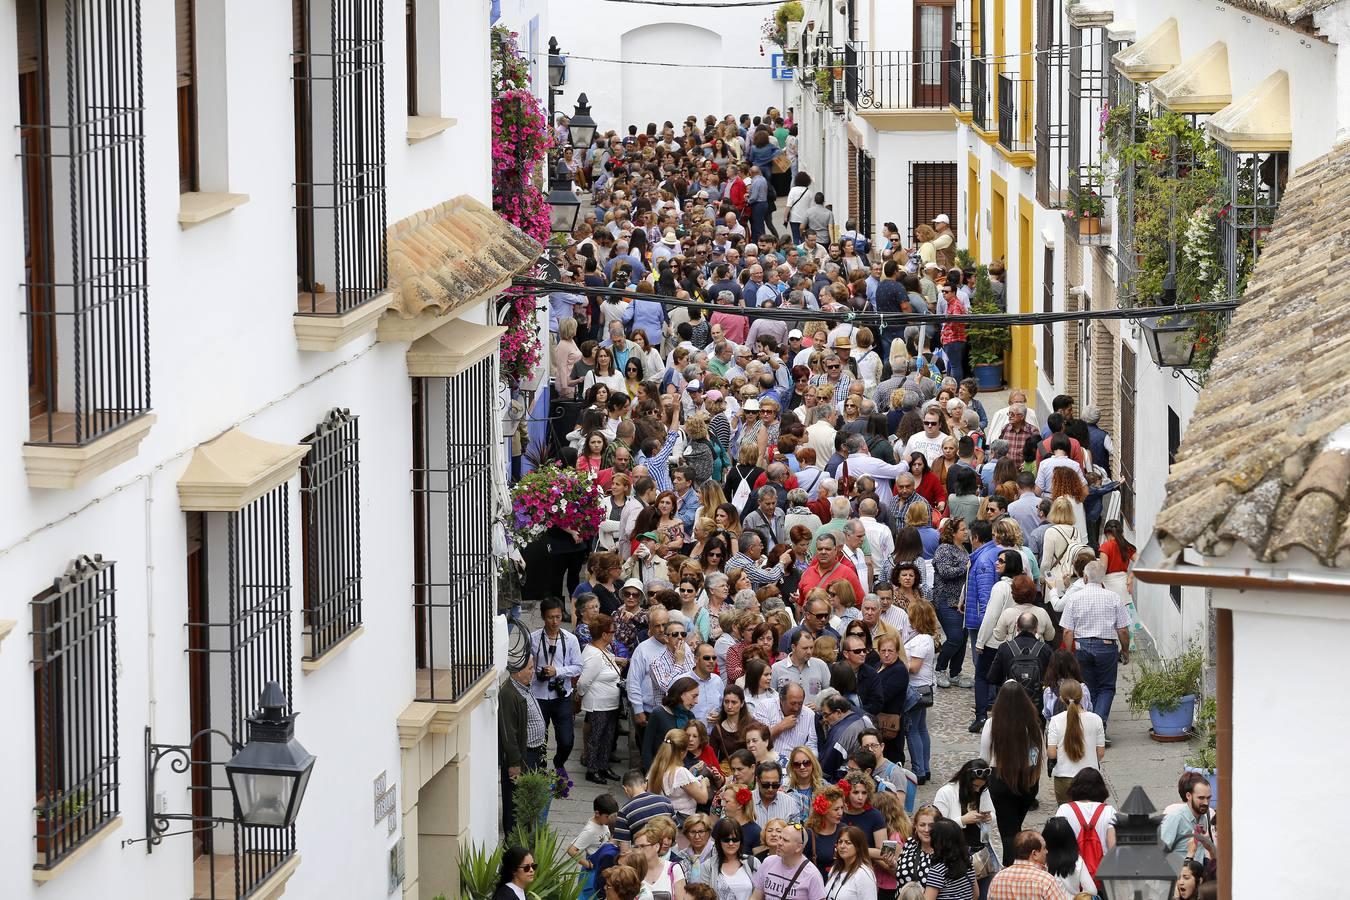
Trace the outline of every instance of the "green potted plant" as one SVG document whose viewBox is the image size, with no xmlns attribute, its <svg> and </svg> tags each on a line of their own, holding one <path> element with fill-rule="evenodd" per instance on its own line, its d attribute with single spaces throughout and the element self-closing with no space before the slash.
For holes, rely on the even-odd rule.
<svg viewBox="0 0 1350 900">
<path fill-rule="evenodd" d="M 523 825 L 490 851 L 484 847 L 468 847 L 459 862 L 460 896 L 469 900 L 490 900 L 495 889 L 504 847 L 514 845 L 528 848 L 537 866 L 535 878 L 526 895 L 533 900 L 578 900 L 584 880 L 577 876 L 581 871 L 577 860 L 567 855 L 565 841 L 549 826 L 527 828 Z"/>
<path fill-rule="evenodd" d="M 1190 735 L 1205 662 L 1203 650 L 1193 641 L 1184 652 L 1156 663 L 1140 659 L 1138 674 L 1128 696 L 1129 706 L 1136 715 L 1148 711 L 1153 726 L 1150 730 L 1150 737 L 1161 742 L 1172 742 L 1187 739 Z"/>
<path fill-rule="evenodd" d="M 1194 735 L 1199 742 L 1185 759 L 1185 770 L 1203 774 L 1210 783 L 1213 797 L 1210 806 L 1217 807 L 1218 801 L 1217 718 L 1217 703 L 1214 697 L 1207 697 L 1201 704 L 1195 723 Z"/>
<path fill-rule="evenodd" d="M 967 338 L 970 357 L 979 387 L 983 390 L 997 390 L 1002 386 L 1004 379 L 1004 357 L 1012 342 L 1009 326 L 997 324 L 973 323 L 967 326 Z M 1002 313 L 993 294 L 987 267 L 982 265 L 976 269 L 976 283 L 970 311 L 974 315 L 990 315 Z"/>
<path fill-rule="evenodd" d="M 74 792 L 51 808 L 49 813 L 44 815 L 42 811 L 46 803 L 45 798 L 40 798 L 37 805 L 36 847 L 39 855 L 45 855 L 55 849 L 53 842 L 59 837 L 63 838 L 58 846 L 70 847 L 74 845 L 87 828 L 88 824 L 82 814 L 88 805 L 89 791 L 81 790 Z"/>
<path fill-rule="evenodd" d="M 1078 220 L 1078 234 L 1083 235 L 1096 235 L 1101 233 L 1101 220 L 1105 213 L 1105 203 L 1096 187 L 1089 181 L 1080 184 L 1080 189 L 1071 195 L 1069 205 L 1064 214 L 1069 218 Z"/>
<path fill-rule="evenodd" d="M 815 71 L 814 76 L 815 83 L 821 102 L 826 103 L 830 102 L 830 96 L 833 89 L 833 78 L 831 72 L 828 68 L 820 68 Z"/>
</svg>

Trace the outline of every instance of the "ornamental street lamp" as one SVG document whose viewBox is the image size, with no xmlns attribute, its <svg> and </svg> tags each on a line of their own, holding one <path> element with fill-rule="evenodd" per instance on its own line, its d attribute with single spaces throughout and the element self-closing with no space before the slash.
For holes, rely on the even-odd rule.
<svg viewBox="0 0 1350 900">
<path fill-rule="evenodd" d="M 586 94 L 581 93 L 576 104 L 574 113 L 569 123 L 569 139 L 572 146 L 576 148 L 588 148 L 591 144 L 598 126 L 590 114 L 590 108 Z"/>
<path fill-rule="evenodd" d="M 581 204 L 580 200 L 572 188 L 571 172 L 566 162 L 560 158 L 556 162 L 550 180 L 550 189 L 546 199 L 551 208 L 550 212 L 551 230 L 554 234 L 570 234 L 574 229 L 579 216 Z"/>
<path fill-rule="evenodd" d="M 1117 815 L 1116 822 L 1117 846 L 1105 854 L 1096 872 L 1096 878 L 1102 882 L 1112 900 L 1169 900 L 1172 896 L 1180 868 L 1159 843 L 1158 830 L 1160 818 L 1153 815 L 1155 808 L 1142 787 L 1135 785 Z"/>
<path fill-rule="evenodd" d="M 288 700 L 276 682 L 267 682 L 260 700 L 260 710 L 248 718 L 248 741 L 224 767 L 236 805 L 239 820 L 248 825 L 286 827 L 293 824 L 304 796 L 315 761 L 314 757 L 294 737 L 295 714 L 284 713 Z"/>
<path fill-rule="evenodd" d="M 145 837 L 123 841 L 123 846 L 145 841 L 147 854 L 169 834 L 198 833 L 217 824 L 289 827 L 295 822 L 316 760 L 294 737 L 295 714 L 286 713 L 287 697 L 276 682 L 268 681 L 262 692 L 259 711 L 248 717 L 247 741 L 241 745 L 219 729 L 204 729 L 193 735 L 185 745 L 155 744 L 149 726 L 145 730 Z M 168 756 L 171 771 L 181 774 L 211 763 L 209 743 L 212 735 L 224 738 L 234 755 L 224 766 L 234 805 L 229 816 L 201 815 L 193 811 L 180 813 L 161 810 L 157 802 L 156 773 L 161 762 Z M 185 831 L 169 832 L 172 821 L 189 823 Z"/>
<path fill-rule="evenodd" d="M 563 87 L 566 82 L 566 60 L 561 51 L 555 37 L 550 37 L 549 43 L 548 72 L 550 89 L 557 89 Z"/>
<path fill-rule="evenodd" d="M 1190 332 L 1196 323 L 1191 314 L 1172 314 L 1165 317 L 1151 317 L 1139 320 L 1151 359 L 1159 368 L 1186 369 L 1191 367 L 1195 351 L 1194 340 Z"/>
</svg>

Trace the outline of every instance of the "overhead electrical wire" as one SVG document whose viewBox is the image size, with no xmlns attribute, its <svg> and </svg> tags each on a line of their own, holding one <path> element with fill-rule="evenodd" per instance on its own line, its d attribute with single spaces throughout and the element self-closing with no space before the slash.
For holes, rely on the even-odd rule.
<svg viewBox="0 0 1350 900">
<path fill-rule="evenodd" d="M 513 279 L 513 285 L 535 296 L 559 293 L 656 301 L 670 307 L 696 309 L 709 313 L 721 311 L 750 318 L 772 318 L 790 322 L 820 321 L 882 327 L 907 325 L 957 323 L 1009 326 L 1035 325 L 1069 321 L 1130 320 L 1209 312 L 1230 312 L 1239 305 L 1234 301 L 1076 311 L 950 315 L 903 313 L 883 313 L 872 310 L 862 311 L 826 312 L 821 310 L 728 306 L 721 306 L 702 301 L 678 299 L 664 295 L 582 285 L 524 277 Z"/>
</svg>

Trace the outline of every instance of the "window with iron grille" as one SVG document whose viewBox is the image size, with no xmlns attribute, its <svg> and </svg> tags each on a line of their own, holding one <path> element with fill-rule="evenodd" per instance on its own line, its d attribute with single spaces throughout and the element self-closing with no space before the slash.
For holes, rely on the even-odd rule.
<svg viewBox="0 0 1350 900">
<path fill-rule="evenodd" d="M 1121 513 L 1126 523 L 1133 527 L 1135 518 L 1134 494 L 1136 389 L 1136 353 L 1128 344 L 1121 343 L 1121 368 L 1119 396 L 1120 410 L 1120 432 L 1118 442 L 1120 491 L 1121 497 Z"/>
<path fill-rule="evenodd" d="M 856 155 L 857 225 L 858 232 L 870 239 L 873 234 L 873 228 L 875 193 L 875 160 L 867 151 L 859 148 Z"/>
<path fill-rule="evenodd" d="M 299 313 L 310 315 L 341 315 L 376 297 L 387 288 L 386 233 L 386 176 L 383 7 L 381 0 L 293 0 L 296 155 L 296 195 Z"/>
<path fill-rule="evenodd" d="M 64 0 L 64 11 L 52 14 L 47 0 L 17 0 L 20 57 L 19 126 L 23 193 L 26 315 L 28 336 L 30 444 L 85 445 L 142 416 L 150 409 L 144 136 L 140 0 Z M 48 48 L 65 49 L 49 57 Z"/>
<path fill-rule="evenodd" d="M 1227 202 L 1219 217 L 1220 257 L 1226 277 L 1227 299 L 1240 299 L 1245 292 L 1246 283 L 1274 221 L 1288 175 L 1288 153 L 1283 151 L 1238 152 L 1219 144 L 1216 148 L 1229 190 Z"/>
<path fill-rule="evenodd" d="M 957 163 L 937 161 L 916 161 L 910 163 L 909 172 L 910 218 L 908 233 L 909 246 L 918 246 L 919 242 L 913 232 L 919 225 L 930 224 L 940 213 L 949 216 L 951 232 L 958 233 Z"/>
<path fill-rule="evenodd" d="M 346 409 L 333 409 L 305 441 L 312 448 L 300 467 L 300 485 L 303 552 L 304 612 L 304 660 L 317 660 L 362 625 L 359 454 L 359 420 Z"/>
<path fill-rule="evenodd" d="M 73 560 L 63 575 L 31 602 L 36 760 L 36 869 L 50 869 L 68 857 L 120 813 L 119 793 L 117 665 L 115 564 L 96 555 Z"/>
<path fill-rule="evenodd" d="M 1045 247 L 1043 257 L 1043 295 L 1042 310 L 1046 313 L 1054 313 L 1055 255 L 1054 247 Z M 1043 326 L 1042 344 L 1043 348 L 1043 372 L 1053 388 L 1056 376 L 1055 359 L 1056 354 L 1055 341 L 1055 326 L 1053 322 L 1046 321 Z"/>
<path fill-rule="evenodd" d="M 1065 220 L 1068 234 L 1080 243 L 1098 244 L 1110 239 L 1102 236 L 1103 227 L 1110 224 L 1105 214 L 1104 204 L 1110 193 L 1110 181 L 1105 174 L 1100 119 L 1110 102 L 1107 53 L 1105 29 L 1099 26 L 1081 28 L 1071 25 L 1068 30 L 1069 53 L 1067 161 L 1068 213 Z"/>
<path fill-rule="evenodd" d="M 413 478 L 414 522 L 416 700 L 453 703 L 492 669 L 492 620 L 495 614 L 495 564 L 492 551 L 492 467 L 497 464 L 490 422 L 497 413 L 494 405 L 496 394 L 495 356 L 490 356 L 451 378 L 413 378 L 414 461 Z"/>
<path fill-rule="evenodd" d="M 1010 152 L 1026 152 L 1034 150 L 1030 125 L 1034 108 L 1033 80 L 1019 77 L 1018 73 L 1004 71 L 997 75 L 997 123 L 999 144 Z"/>
<path fill-rule="evenodd" d="M 1138 263 L 1134 247 L 1134 227 L 1136 178 L 1135 163 L 1127 161 L 1118 161 L 1115 250 L 1118 303 L 1127 308 L 1136 303 L 1135 286 L 1138 275 Z M 1120 106 L 1126 111 L 1123 126 L 1126 139 L 1135 134 L 1146 113 L 1139 108 L 1140 98 L 1139 86 L 1119 72 L 1115 72 L 1110 81 L 1112 107 Z M 1124 42 L 1112 41 L 1109 47 L 1113 55 L 1125 46 Z"/>
<path fill-rule="evenodd" d="M 971 107 L 972 121 L 975 127 L 983 131 L 989 131 L 990 109 L 988 79 L 991 68 L 983 58 L 977 57 L 971 59 Z"/>
<path fill-rule="evenodd" d="M 190 667 L 201 677 L 189 685 L 193 728 L 223 730 L 235 747 L 247 739 L 247 716 L 253 711 L 267 681 L 280 683 L 290 703 L 293 693 L 293 650 L 289 529 L 289 484 L 282 484 L 237 511 L 219 514 L 224 520 L 223 564 L 207 564 L 220 577 L 202 578 L 214 585 L 224 582 L 225 592 L 189 591 L 187 638 Z M 234 824 L 229 830 L 233 856 L 217 855 L 216 834 L 208 832 L 203 843 L 205 863 L 193 868 L 197 876 L 196 897 L 245 897 L 278 870 L 296 851 L 296 829 Z M 193 815 L 232 821 L 232 799 L 221 769 L 229 757 L 227 748 L 217 755 L 208 737 L 193 742 L 190 763 L 194 796 Z M 229 883 L 232 868 L 234 894 L 219 893 L 218 883 Z M 228 684 L 215 681 L 216 674 L 228 674 Z"/>
<path fill-rule="evenodd" d="M 1045 208 L 1058 208 L 1064 206 L 1067 190 L 1068 134 L 1065 97 L 1067 92 L 1069 73 L 1069 52 L 1066 39 L 1067 26 L 1060 0 L 1037 0 L 1037 14 L 1035 74 L 1035 140 L 1037 201 Z"/>
</svg>

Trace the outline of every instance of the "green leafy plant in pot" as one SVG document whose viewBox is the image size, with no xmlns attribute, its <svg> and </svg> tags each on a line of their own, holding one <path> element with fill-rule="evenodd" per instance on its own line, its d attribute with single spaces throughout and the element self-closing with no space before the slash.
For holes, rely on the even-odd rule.
<svg viewBox="0 0 1350 900">
<path fill-rule="evenodd" d="M 1011 344 L 1011 334 L 1009 326 L 976 322 L 967 326 L 967 338 L 971 363 L 976 368 L 976 376 L 981 388 L 997 389 L 1003 383 L 1003 365 L 1005 355 Z M 971 313 L 975 315 L 992 315 L 1002 313 L 995 298 L 986 266 L 981 265 L 976 270 L 976 283 L 971 306 Z"/>
<path fill-rule="evenodd" d="M 495 890 L 504 848 L 511 845 L 522 846 L 529 850 L 537 866 L 535 878 L 526 896 L 540 900 L 578 900 L 582 886 L 578 861 L 566 855 L 566 844 L 554 829 L 545 825 L 531 828 L 521 827 L 490 851 L 486 847 L 471 846 L 461 858 L 459 865 L 460 896 L 469 900 L 490 900 Z"/>
<path fill-rule="evenodd" d="M 1128 696 L 1129 707 L 1136 714 L 1148 712 L 1153 726 L 1149 734 L 1156 740 L 1165 741 L 1184 739 L 1190 735 L 1205 663 L 1203 649 L 1193 641 L 1184 652 L 1156 663 L 1141 659 L 1138 664 L 1139 672 Z"/>
</svg>

